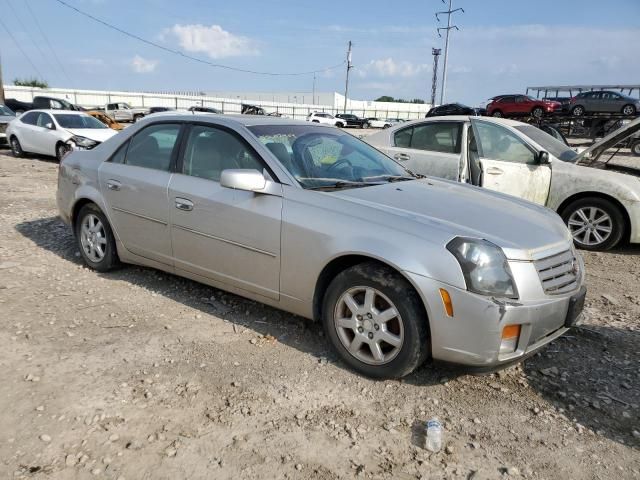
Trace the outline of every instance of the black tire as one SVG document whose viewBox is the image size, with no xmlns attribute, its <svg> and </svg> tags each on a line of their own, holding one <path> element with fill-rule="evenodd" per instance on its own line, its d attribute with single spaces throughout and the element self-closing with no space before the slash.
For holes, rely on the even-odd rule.
<svg viewBox="0 0 640 480">
<path fill-rule="evenodd" d="M 319 120 L 312 120 L 312 123 L 320 123 Z"/>
<path fill-rule="evenodd" d="M 576 227 L 569 225 L 569 221 L 574 213 L 581 209 L 592 207 L 602 210 L 609 216 L 611 220 L 610 224 L 611 230 L 610 234 L 602 242 L 590 245 L 580 241 L 574 236 L 574 244 L 579 248 L 592 251 L 603 251 L 608 250 L 616 246 L 622 238 L 625 231 L 626 225 L 625 218 L 620 208 L 611 201 L 600 197 L 586 197 L 574 201 L 565 207 L 561 213 L 561 217 L 572 233 Z"/>
<path fill-rule="evenodd" d="M 363 125 L 363 128 L 368 129 L 370 128 L 370 126 L 369 122 L 365 122 Z"/>
<path fill-rule="evenodd" d="M 387 129 L 388 128 L 392 126 L 389 124 L 385 124 L 383 127 L 383 129 Z"/>
<path fill-rule="evenodd" d="M 579 105 L 572 108 L 571 111 L 572 116 L 581 116 L 585 114 L 585 110 L 583 106 Z"/>
<path fill-rule="evenodd" d="M 326 334 L 335 350 L 350 367 L 361 374 L 376 379 L 388 379 L 405 377 L 424 362 L 430 353 L 430 344 L 428 323 L 420 297 L 409 282 L 398 273 L 387 267 L 374 262 L 357 265 L 347 269 L 336 276 L 328 287 L 323 300 L 322 321 Z M 388 298 L 399 313 L 403 329 L 404 339 L 397 353 L 388 362 L 377 365 L 368 364 L 352 355 L 343 344 L 340 339 L 334 319 L 338 302 L 343 293 L 355 287 L 372 287 Z"/>
<path fill-rule="evenodd" d="M 336 125 L 337 128 L 344 128 L 344 123 L 340 122 L 337 122 Z"/>
<path fill-rule="evenodd" d="M 493 117 L 500 118 L 504 116 L 500 110 L 494 110 L 491 115 Z"/>
<path fill-rule="evenodd" d="M 61 162 L 69 150 L 69 147 L 63 143 L 59 142 L 56 146 L 56 157 L 59 162 Z"/>
<path fill-rule="evenodd" d="M 12 136 L 10 139 L 10 145 L 12 152 L 13 156 L 17 158 L 22 158 L 25 156 L 25 152 L 23 151 L 20 143 L 16 136 Z"/>
<path fill-rule="evenodd" d="M 625 115 L 631 116 L 636 114 L 636 108 L 635 106 L 631 104 L 624 105 L 621 111 L 622 114 Z"/>
<path fill-rule="evenodd" d="M 119 266 L 120 262 L 117 253 L 115 238 L 109 223 L 106 217 L 97 205 L 92 203 L 88 203 L 81 208 L 77 216 L 74 227 L 77 244 L 84 261 L 90 268 L 100 272 L 106 272 Z M 106 244 L 103 258 L 99 261 L 94 261 L 88 256 L 83 247 L 81 237 L 81 228 L 85 218 L 89 215 L 93 215 L 99 219 L 104 229 L 104 238 L 106 238 Z"/>
<path fill-rule="evenodd" d="M 630 146 L 631 153 L 636 156 L 640 156 L 640 139 L 637 139 L 632 142 Z"/>
<path fill-rule="evenodd" d="M 544 111 L 542 107 L 536 107 L 532 109 L 531 113 L 533 117 L 538 118 L 542 118 L 544 114 Z"/>
</svg>

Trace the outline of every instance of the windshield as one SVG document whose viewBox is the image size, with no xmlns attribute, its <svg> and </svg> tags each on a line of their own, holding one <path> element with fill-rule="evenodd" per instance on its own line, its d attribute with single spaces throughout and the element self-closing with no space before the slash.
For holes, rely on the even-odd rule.
<svg viewBox="0 0 640 480">
<path fill-rule="evenodd" d="M 280 161 L 284 168 L 288 170 L 305 189 L 321 189 L 327 187 L 344 188 L 374 185 L 402 179 L 412 179 L 413 175 L 387 156 L 360 140 L 348 134 L 335 129 L 311 126 L 285 125 L 256 125 L 248 128 Z"/>
<path fill-rule="evenodd" d="M 578 154 L 573 150 L 562 142 L 547 133 L 532 125 L 519 125 L 515 127 L 515 129 L 526 135 L 552 155 L 560 160 L 570 162 L 574 162 Z"/>
<path fill-rule="evenodd" d="M 0 115 L 3 116 L 15 116 L 15 113 L 7 107 L 3 105 L 0 105 Z"/>
<path fill-rule="evenodd" d="M 98 120 L 88 115 L 60 114 L 54 114 L 55 119 L 60 126 L 64 128 L 75 129 L 98 129 L 109 128 Z"/>
</svg>

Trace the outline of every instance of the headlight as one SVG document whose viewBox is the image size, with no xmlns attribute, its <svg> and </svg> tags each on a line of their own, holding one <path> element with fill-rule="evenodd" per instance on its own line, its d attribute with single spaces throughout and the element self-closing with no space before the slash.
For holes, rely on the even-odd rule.
<svg viewBox="0 0 640 480">
<path fill-rule="evenodd" d="M 81 149 L 90 149 L 96 146 L 100 142 L 97 142 L 88 138 L 80 136 L 74 136 L 67 142 L 73 144 L 77 147 Z"/>
<path fill-rule="evenodd" d="M 472 292 L 484 295 L 518 298 L 518 294 L 508 262 L 501 248 L 485 240 L 470 238 L 457 237 L 447 244 L 447 249 L 455 256 L 459 263 L 465 279 L 467 289 Z"/>
</svg>

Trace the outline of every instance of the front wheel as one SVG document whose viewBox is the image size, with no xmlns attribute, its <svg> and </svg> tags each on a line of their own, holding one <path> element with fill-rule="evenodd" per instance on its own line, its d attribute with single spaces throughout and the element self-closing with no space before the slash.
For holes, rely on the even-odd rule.
<svg viewBox="0 0 640 480">
<path fill-rule="evenodd" d="M 65 155 L 69 152 L 70 148 L 70 147 L 62 143 L 58 143 L 56 146 L 56 157 L 59 162 L 60 162 L 64 159 Z"/>
<path fill-rule="evenodd" d="M 491 116 L 493 117 L 500 118 L 504 116 L 500 110 L 496 110 L 492 112 Z"/>
<path fill-rule="evenodd" d="M 24 157 L 24 151 L 23 151 L 20 143 L 16 136 L 12 136 L 10 142 L 11 148 L 13 156 L 17 158 L 21 158 Z"/>
<path fill-rule="evenodd" d="M 409 374 L 425 360 L 429 353 L 428 326 L 421 300 L 411 285 L 400 275 L 387 267 L 374 263 L 364 263 L 350 268 L 338 274 L 329 286 L 324 297 L 322 319 L 327 336 L 342 359 L 352 368 L 363 375 L 377 379 L 400 378 Z"/>
<path fill-rule="evenodd" d="M 532 111 L 532 116 L 538 119 L 543 117 L 544 111 L 541 107 L 535 107 Z"/>
<path fill-rule="evenodd" d="M 622 213 L 618 207 L 609 200 L 596 197 L 588 197 L 574 201 L 564 209 L 561 216 L 571 232 L 576 246 L 585 250 L 598 251 L 609 250 L 619 243 L 624 233 L 625 227 L 625 221 Z"/>
<path fill-rule="evenodd" d="M 630 147 L 631 153 L 636 156 L 640 156 L 640 139 L 633 141 Z"/>
<path fill-rule="evenodd" d="M 94 204 L 90 203 L 82 207 L 78 215 L 75 225 L 75 230 L 76 238 L 80 252 L 86 264 L 91 268 L 100 272 L 105 272 L 111 270 L 119 264 L 116 247 L 115 238 L 106 217 L 100 209 Z"/>
<path fill-rule="evenodd" d="M 144 116 L 140 114 L 136 114 L 138 115 L 134 115 L 133 120 L 133 122 L 137 122 L 143 118 Z"/>
</svg>

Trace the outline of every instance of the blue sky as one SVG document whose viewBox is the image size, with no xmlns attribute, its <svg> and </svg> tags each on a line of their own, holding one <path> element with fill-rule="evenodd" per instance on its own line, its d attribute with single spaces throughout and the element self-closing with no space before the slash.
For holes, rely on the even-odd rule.
<svg viewBox="0 0 640 480">
<path fill-rule="evenodd" d="M 372 99 L 382 95 L 429 98 L 431 85 L 431 47 L 443 47 L 443 40 L 437 36 L 434 12 L 446 9 L 441 0 L 366 1 L 250 0 L 64 0 L 73 5 L 123 29 L 166 46 L 215 63 L 256 70 L 282 72 L 313 70 L 343 62 L 348 40 L 354 41 L 351 98 Z M 640 37 L 640 0 L 454 0 L 454 7 L 464 7 L 465 13 L 454 16 L 461 30 L 452 32 L 449 60 L 447 100 L 476 104 L 497 93 L 523 92 L 527 85 L 547 84 L 640 83 L 640 64 L 637 60 Z M 122 35 L 73 12 L 54 0 L 0 0 L 0 16 L 29 58 L 52 86 L 96 89 L 167 91 L 175 90 L 312 91 L 312 76 L 280 77 L 258 76 L 212 68 L 171 54 Z M 15 78 L 38 75 L 0 25 L 0 47 L 6 84 Z M 317 74 L 317 91 L 344 91 L 344 68 Z M 40 33 L 26 1 L 63 64 L 63 74 Z"/>
</svg>

